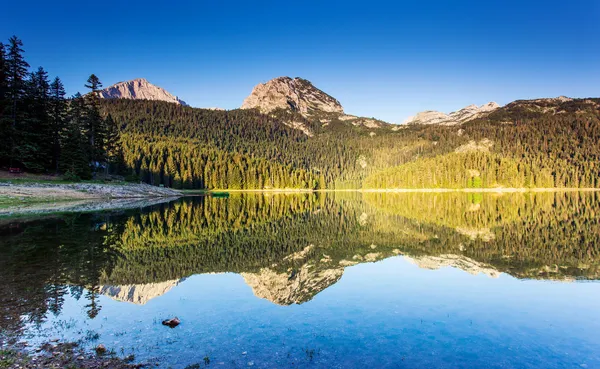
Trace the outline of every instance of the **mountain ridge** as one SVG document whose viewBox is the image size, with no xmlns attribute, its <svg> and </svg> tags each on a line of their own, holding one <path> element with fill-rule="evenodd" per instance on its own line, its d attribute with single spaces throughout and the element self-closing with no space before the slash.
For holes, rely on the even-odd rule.
<svg viewBox="0 0 600 369">
<path fill-rule="evenodd" d="M 137 78 L 126 81 L 118 82 L 110 86 L 99 91 L 98 96 L 105 99 L 112 99 L 117 98 L 139 100 L 139 99 L 165 101 L 175 103 L 184 106 L 189 106 L 186 102 L 173 95 L 166 90 L 149 82 L 149 81 L 144 78 Z"/>
<path fill-rule="evenodd" d="M 305 79 L 297 77 L 293 78 L 285 76 L 275 78 L 263 83 L 257 84 L 253 89 L 250 95 L 246 98 L 242 104 L 241 109 L 250 109 L 257 108 L 264 113 L 269 113 L 277 109 L 286 109 L 299 113 L 305 117 L 311 116 L 314 111 L 344 114 L 343 108 L 339 101 L 323 91 L 314 86 L 311 82 Z"/>
<path fill-rule="evenodd" d="M 404 124 L 444 125 L 448 126 L 457 125 L 487 116 L 490 113 L 500 108 L 500 106 L 495 102 L 489 102 L 480 106 L 472 104 L 456 111 L 448 114 L 442 112 L 430 110 L 420 112 L 413 116 L 407 118 L 403 123 Z"/>
</svg>

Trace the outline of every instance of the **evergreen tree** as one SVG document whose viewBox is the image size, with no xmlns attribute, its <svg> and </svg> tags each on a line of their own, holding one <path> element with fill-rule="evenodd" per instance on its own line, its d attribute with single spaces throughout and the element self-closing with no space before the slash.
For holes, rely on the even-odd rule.
<svg viewBox="0 0 600 369">
<path fill-rule="evenodd" d="M 104 125 L 104 121 L 101 116 L 99 108 L 99 101 L 98 93 L 102 85 L 99 79 L 96 75 L 92 74 L 88 79 L 85 87 L 91 90 L 85 97 L 86 107 L 86 115 L 84 131 L 88 140 L 89 159 L 95 171 L 106 159 L 105 142 L 106 144 L 106 130 Z"/>
<path fill-rule="evenodd" d="M 114 173 L 119 174 L 124 173 L 126 169 L 122 147 L 120 141 L 120 132 L 119 127 L 110 114 L 109 113 L 104 122 L 104 126 L 106 127 L 106 155 L 107 161 L 106 170 L 108 175 L 109 170 Z"/>
<path fill-rule="evenodd" d="M 50 167 L 52 151 L 52 128 L 50 122 L 49 110 L 50 106 L 50 86 L 47 72 L 40 66 L 37 71 L 31 73 L 26 85 L 26 95 L 24 99 L 24 104 L 27 108 L 23 115 L 24 119 L 21 123 L 20 134 L 20 144 L 16 150 L 18 158 L 28 170 L 40 172 Z"/>
<path fill-rule="evenodd" d="M 4 44 L 0 41 L 0 103 L 3 103 L 6 97 L 7 93 L 7 64 L 5 52 L 5 48 Z M 3 110 L 0 108 L 0 115 L 3 115 Z M 4 107 L 1 104 L 0 107 Z"/>
<path fill-rule="evenodd" d="M 65 97 L 66 94 L 62 82 L 57 76 L 50 85 L 50 109 L 49 113 L 50 115 L 52 151 L 52 162 L 51 167 L 58 173 L 61 146 L 60 144 L 61 136 L 66 128 L 67 114 L 67 103 Z"/>
<path fill-rule="evenodd" d="M 6 64 L 6 75 L 8 100 L 10 105 L 9 109 L 10 113 L 11 128 L 8 134 L 10 142 L 10 167 L 14 166 L 17 147 L 20 144 L 19 139 L 19 121 L 23 118 L 22 113 L 24 109 L 20 105 L 25 93 L 25 83 L 27 75 L 27 69 L 29 65 L 24 59 L 23 55 L 24 51 L 22 48 L 23 42 L 14 35 L 9 40 L 9 44 L 7 49 Z"/>
<path fill-rule="evenodd" d="M 7 65 L 5 49 L 5 45 L 0 42 L 0 164 L 3 164 L 9 157 L 11 144 L 10 140 L 11 124 L 8 109 L 10 105 L 8 102 L 8 92 L 7 69 Z"/>
<path fill-rule="evenodd" d="M 72 99 L 70 105 L 70 109 L 65 131 L 61 141 L 61 151 L 59 164 L 59 168 L 63 173 L 78 177 L 82 179 L 91 179 L 91 174 L 90 166 L 86 156 L 88 147 L 86 138 L 82 132 L 82 127 L 86 121 L 85 112 L 86 109 L 84 99 L 80 94 L 76 94 Z"/>
</svg>

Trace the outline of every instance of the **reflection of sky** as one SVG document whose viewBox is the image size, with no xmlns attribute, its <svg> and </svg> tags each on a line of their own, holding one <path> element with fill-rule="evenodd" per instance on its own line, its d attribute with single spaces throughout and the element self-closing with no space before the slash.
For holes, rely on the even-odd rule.
<svg viewBox="0 0 600 369">
<path fill-rule="evenodd" d="M 157 356 L 175 368 L 198 362 L 208 355 L 213 363 L 229 367 L 247 367 L 249 363 L 259 367 L 298 367 L 515 368 L 557 368 L 600 367 L 600 323 L 596 316 L 600 308 L 600 283 L 569 283 L 542 281 L 520 281 L 503 274 L 497 280 L 484 275 L 473 276 L 458 269 L 424 270 L 398 257 L 375 263 L 363 264 L 348 268 L 339 282 L 318 294 L 313 300 L 301 305 L 280 306 L 254 296 L 240 275 L 233 274 L 199 275 L 191 277 L 167 293 L 141 306 L 101 297 L 102 310 L 94 321 L 85 321 L 84 302 L 67 298 L 60 320 L 78 320 L 76 328 L 60 332 L 51 328 L 46 335 L 71 339 L 91 329 L 101 334 L 98 343 L 103 343 L 121 354 L 135 353 L 138 361 Z M 173 330 L 160 325 L 160 320 L 177 315 L 183 323 Z"/>
</svg>

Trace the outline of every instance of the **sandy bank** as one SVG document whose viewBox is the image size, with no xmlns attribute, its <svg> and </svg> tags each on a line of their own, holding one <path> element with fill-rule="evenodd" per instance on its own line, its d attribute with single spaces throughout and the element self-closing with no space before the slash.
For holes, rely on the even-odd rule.
<svg viewBox="0 0 600 369">
<path fill-rule="evenodd" d="M 40 214 L 54 212 L 66 212 L 95 211 L 144 206 L 177 198 L 182 195 L 179 191 L 142 184 L 102 184 L 80 183 L 69 184 L 31 183 L 16 184 L 7 182 L 0 184 L 0 216 L 4 216 L 28 214 Z"/>
<path fill-rule="evenodd" d="M 62 199 L 98 199 L 121 198 L 139 198 L 162 197 L 172 197 L 181 196 L 180 192 L 175 190 L 143 184 L 106 184 L 84 183 L 63 184 L 43 183 L 20 183 L 2 182 L 0 185 L 0 196 L 11 198 L 20 198 L 24 200 L 36 199 L 50 201 Z"/>
</svg>

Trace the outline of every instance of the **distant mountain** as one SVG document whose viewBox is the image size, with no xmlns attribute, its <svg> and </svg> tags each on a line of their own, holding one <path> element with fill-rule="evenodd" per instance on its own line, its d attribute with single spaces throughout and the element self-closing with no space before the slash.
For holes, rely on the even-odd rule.
<svg viewBox="0 0 600 369">
<path fill-rule="evenodd" d="M 502 110 L 509 114 L 546 115 L 551 115 L 576 112 L 582 113 L 585 111 L 595 111 L 597 112 L 600 107 L 600 103 L 597 98 L 575 99 L 563 96 L 552 98 L 541 98 L 529 100 L 516 100 L 506 105 Z"/>
<path fill-rule="evenodd" d="M 186 103 L 162 88 L 152 84 L 143 78 L 138 78 L 129 81 L 121 82 L 115 84 L 100 91 L 98 95 L 102 98 L 111 99 L 119 98 L 123 99 L 146 100 L 153 100 L 164 101 L 179 104 L 184 106 L 188 106 Z"/>
<path fill-rule="evenodd" d="M 457 125 L 483 117 L 500 107 L 496 102 L 490 102 L 481 106 L 471 105 L 452 113 L 448 114 L 436 111 L 427 111 L 421 112 L 411 117 L 407 118 L 404 122 L 406 124 L 445 125 Z"/>
<path fill-rule="evenodd" d="M 270 114 L 280 119 L 282 123 L 289 127 L 302 131 L 309 137 L 313 137 L 316 132 L 321 131 L 325 128 L 342 130 L 360 127 L 371 129 L 386 127 L 391 128 L 390 124 L 376 119 L 345 114 L 342 106 L 338 100 L 313 85 L 310 81 L 301 78 L 279 77 L 266 82 L 256 85 L 251 93 L 243 102 L 241 109 L 257 109 L 264 114 Z M 372 135 L 377 134 L 372 131 Z"/>
<path fill-rule="evenodd" d="M 343 108 L 339 101 L 316 87 L 310 81 L 300 78 L 278 77 L 265 83 L 261 83 L 255 86 L 252 92 L 244 101 L 241 107 L 243 109 L 250 109 L 257 108 L 264 113 L 268 113 L 274 110 L 279 109 L 289 110 L 299 113 L 305 117 L 311 116 L 314 113 L 323 112 L 343 114 Z"/>
</svg>

